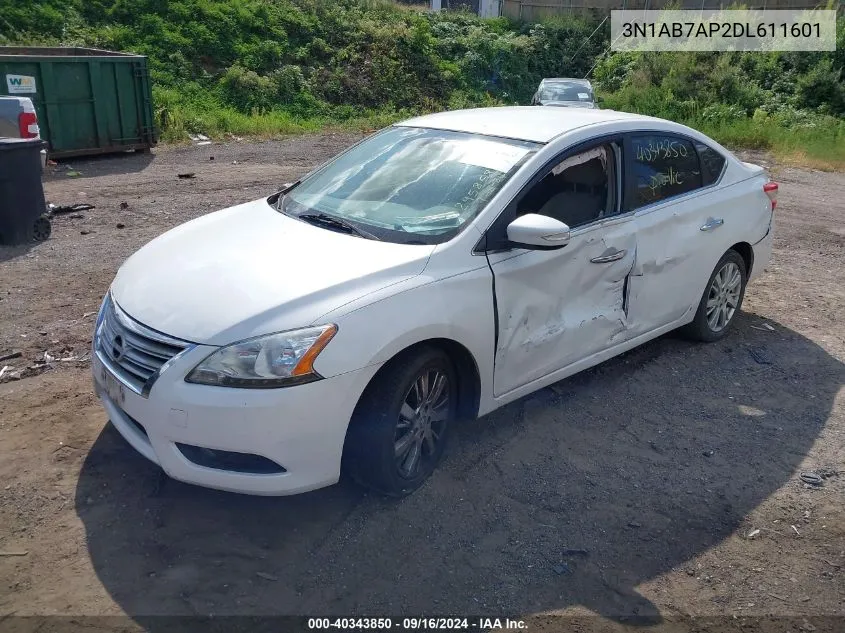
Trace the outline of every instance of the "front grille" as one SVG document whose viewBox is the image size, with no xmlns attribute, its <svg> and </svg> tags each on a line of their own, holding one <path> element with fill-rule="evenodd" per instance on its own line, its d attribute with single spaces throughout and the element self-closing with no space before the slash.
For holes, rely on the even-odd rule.
<svg viewBox="0 0 845 633">
<path fill-rule="evenodd" d="M 101 358 L 112 372 L 137 393 L 146 396 L 163 365 L 185 349 L 190 344 L 155 331 L 135 321 L 124 312 L 108 297 L 105 302 L 101 321 L 96 334 L 96 346 Z"/>
</svg>

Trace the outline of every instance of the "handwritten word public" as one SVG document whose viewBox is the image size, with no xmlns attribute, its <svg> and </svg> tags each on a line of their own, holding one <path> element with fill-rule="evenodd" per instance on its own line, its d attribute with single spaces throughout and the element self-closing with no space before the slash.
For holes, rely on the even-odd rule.
<svg viewBox="0 0 845 633">
<path fill-rule="evenodd" d="M 649 183 L 649 187 L 654 195 L 657 193 L 659 189 L 668 185 L 679 185 L 684 183 L 685 175 L 681 172 L 679 172 L 672 167 L 671 167 L 664 173 L 660 173 L 650 176 Z"/>
</svg>

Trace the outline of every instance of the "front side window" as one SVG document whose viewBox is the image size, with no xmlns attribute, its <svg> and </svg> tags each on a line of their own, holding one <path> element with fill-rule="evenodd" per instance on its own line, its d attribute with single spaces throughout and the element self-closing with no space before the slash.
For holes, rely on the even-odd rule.
<svg viewBox="0 0 845 633">
<path fill-rule="evenodd" d="M 615 178 L 616 156 L 613 144 L 604 144 L 568 157 L 556 165 L 538 182 L 530 188 L 520 200 L 517 206 L 517 215 L 535 213 L 552 217 L 565 223 L 572 229 L 612 215 L 616 212 Z"/>
<path fill-rule="evenodd" d="M 691 142 L 676 136 L 660 134 L 632 136 L 632 147 L 630 159 L 632 170 L 634 193 L 633 208 L 637 208 L 692 191 L 702 186 L 702 176 L 697 153 Z"/>
<path fill-rule="evenodd" d="M 441 243 L 450 239 L 478 214 L 511 176 L 526 157 L 538 148 L 537 144 L 458 132 L 397 126 L 377 134 L 338 157 L 288 192 L 279 202 L 281 211 L 294 216 L 305 216 L 316 213 L 358 225 L 379 239 L 403 243 Z"/>
</svg>

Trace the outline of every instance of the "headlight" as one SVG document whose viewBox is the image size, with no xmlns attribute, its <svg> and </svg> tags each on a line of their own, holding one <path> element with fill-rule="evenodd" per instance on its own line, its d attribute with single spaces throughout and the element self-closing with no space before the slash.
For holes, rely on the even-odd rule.
<svg viewBox="0 0 845 633">
<path fill-rule="evenodd" d="M 95 324 L 95 334 L 99 329 L 99 327 L 102 322 L 104 318 L 107 306 L 111 300 L 110 295 L 110 290 L 106 292 L 106 293 L 101 303 L 101 305 L 98 311 Z"/>
<path fill-rule="evenodd" d="M 92 350 L 97 350 L 99 343 L 99 338 L 101 330 L 101 326 L 106 314 L 107 308 L 111 301 L 110 290 L 106 292 L 97 314 L 94 331 L 92 338 Z"/>
<path fill-rule="evenodd" d="M 329 324 L 253 338 L 226 346 L 214 352 L 193 369 L 186 378 L 186 382 L 218 386 L 248 388 L 271 388 L 289 386 L 314 381 L 322 378 L 313 368 L 313 363 L 317 356 L 337 332 L 337 325 Z"/>
</svg>

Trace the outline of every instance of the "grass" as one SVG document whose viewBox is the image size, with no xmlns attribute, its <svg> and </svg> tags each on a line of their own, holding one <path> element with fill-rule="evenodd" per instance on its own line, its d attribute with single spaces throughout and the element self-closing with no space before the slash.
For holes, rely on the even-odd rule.
<svg viewBox="0 0 845 633">
<path fill-rule="evenodd" d="M 811 156 L 800 150 L 794 151 L 785 151 L 775 152 L 775 156 L 779 164 L 789 166 L 810 169 L 814 169 L 827 172 L 841 171 L 845 171 L 845 160 L 841 159 L 830 159 L 822 157 Z"/>
<path fill-rule="evenodd" d="M 287 135 L 311 133 L 329 129 L 352 130 L 375 130 L 415 115 L 411 111 L 361 110 L 351 113 L 299 116 L 283 109 L 247 114 L 223 105 L 211 99 L 196 101 L 185 101 L 174 99 L 164 91 L 157 91 L 157 116 L 162 142 L 179 143 L 187 141 L 191 133 L 199 133 L 218 139 L 230 136 L 246 136 L 260 138 L 268 138 Z"/>
<path fill-rule="evenodd" d="M 168 143 L 186 142 L 189 133 L 201 133 L 218 139 L 233 135 L 261 138 L 310 133 L 333 129 L 341 130 L 370 131 L 380 129 L 417 113 L 408 111 L 367 110 L 352 116 L 297 116 L 284 110 L 247 114 L 212 102 L 196 103 L 170 102 L 162 119 L 161 141 Z M 845 121 L 831 117 L 819 117 L 818 121 L 792 125 L 785 125 L 771 119 L 749 118 L 731 121 L 689 120 L 682 122 L 710 136 L 729 148 L 767 150 L 781 163 L 809 167 L 828 171 L 845 169 Z"/>
<path fill-rule="evenodd" d="M 780 163 L 810 167 L 825 170 L 845 170 L 845 119 L 807 111 L 785 110 L 769 114 L 758 109 L 753 116 L 747 116 L 734 108 L 722 107 L 715 112 L 698 107 L 696 103 L 667 100 L 664 94 L 654 89 L 635 93 L 637 100 L 624 92 L 604 95 L 604 107 L 641 113 L 677 121 L 703 133 L 729 148 L 767 150 Z"/>
<path fill-rule="evenodd" d="M 796 165 L 820 169 L 827 171 L 845 170 L 845 123 L 832 118 L 825 125 L 823 120 L 813 125 L 797 125 L 790 127 L 785 127 L 773 121 L 749 119 L 723 123 L 701 122 L 698 126 L 694 120 L 689 125 L 712 137 L 725 146 L 735 148 L 768 150 L 781 163 Z"/>
<path fill-rule="evenodd" d="M 273 111 L 248 115 L 229 108 L 220 107 L 200 112 L 178 108 L 169 112 L 167 125 L 161 131 L 161 142 L 178 143 L 186 141 L 191 133 L 201 133 L 213 138 L 222 138 L 226 136 L 247 136 L 261 138 L 318 132 L 328 129 L 357 130 L 363 131 L 380 129 L 398 121 L 408 118 L 412 114 L 405 112 L 369 112 L 352 118 L 339 118 L 327 116 L 298 117 L 284 111 Z"/>
</svg>

